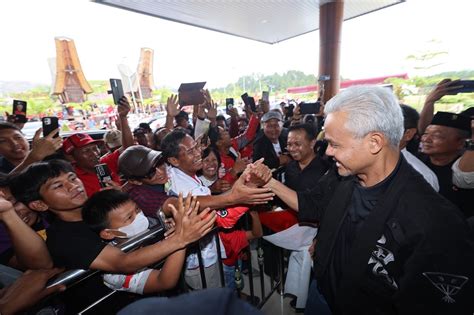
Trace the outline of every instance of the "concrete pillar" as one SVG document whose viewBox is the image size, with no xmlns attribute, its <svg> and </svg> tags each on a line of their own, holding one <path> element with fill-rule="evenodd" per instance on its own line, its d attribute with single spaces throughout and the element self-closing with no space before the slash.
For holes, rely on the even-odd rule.
<svg viewBox="0 0 474 315">
<path fill-rule="evenodd" d="M 320 6 L 319 19 L 320 44 L 319 59 L 319 75 L 330 75 L 330 80 L 325 82 L 324 103 L 339 91 L 340 81 L 340 54 L 341 34 L 343 18 L 344 0 L 333 0 L 335 1 L 328 2 Z"/>
</svg>

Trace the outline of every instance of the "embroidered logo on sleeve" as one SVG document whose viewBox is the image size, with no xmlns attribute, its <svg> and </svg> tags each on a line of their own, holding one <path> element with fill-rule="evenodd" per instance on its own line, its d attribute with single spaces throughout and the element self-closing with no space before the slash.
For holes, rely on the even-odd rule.
<svg viewBox="0 0 474 315">
<path fill-rule="evenodd" d="M 395 261 L 393 253 L 387 249 L 381 246 L 386 243 L 386 239 L 383 234 L 380 239 L 377 241 L 376 248 L 372 253 L 370 258 L 368 262 L 368 265 L 374 264 L 372 271 L 374 275 L 384 278 L 389 285 L 394 289 L 398 289 L 398 286 L 393 277 L 391 277 L 385 267 L 391 262 Z"/>
<path fill-rule="evenodd" d="M 439 290 L 444 294 L 443 301 L 449 303 L 454 303 L 456 302 L 452 297 L 460 291 L 462 287 L 470 278 L 463 276 L 444 273 L 430 272 L 424 272 L 423 275 Z"/>
</svg>

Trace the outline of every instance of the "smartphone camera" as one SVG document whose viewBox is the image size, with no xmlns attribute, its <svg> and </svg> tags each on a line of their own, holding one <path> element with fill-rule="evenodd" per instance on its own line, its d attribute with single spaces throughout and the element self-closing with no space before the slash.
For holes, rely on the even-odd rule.
<svg viewBox="0 0 474 315">
<path fill-rule="evenodd" d="M 233 109 L 234 105 L 234 99 L 232 98 L 226 98 L 226 112 L 229 112 L 229 110 Z"/>
</svg>

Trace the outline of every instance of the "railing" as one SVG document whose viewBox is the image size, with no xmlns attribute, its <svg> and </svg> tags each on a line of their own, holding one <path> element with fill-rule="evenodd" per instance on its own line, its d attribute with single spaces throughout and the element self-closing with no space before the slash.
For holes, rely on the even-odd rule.
<svg viewBox="0 0 474 315">
<path fill-rule="evenodd" d="M 161 223 L 144 232 L 119 244 L 116 247 L 120 248 L 123 252 L 128 252 L 133 250 L 141 246 L 145 242 L 154 239 L 158 238 L 162 238 L 165 231 L 164 227 Z M 69 270 L 59 275 L 55 278 L 47 283 L 47 287 L 61 284 L 69 287 L 76 284 L 85 279 L 101 271 L 93 270 L 76 269 L 74 270 Z"/>
<path fill-rule="evenodd" d="M 278 265 L 278 274 L 276 278 L 273 272 L 270 276 L 270 285 L 268 289 L 265 284 L 264 251 L 262 247 L 262 239 L 257 239 L 257 252 L 258 270 L 260 278 L 260 294 L 256 300 L 254 279 L 253 275 L 252 252 L 247 249 L 248 260 L 249 264 L 248 269 L 248 281 L 250 293 L 250 302 L 258 308 L 262 308 L 277 288 L 281 294 L 283 291 L 284 268 L 283 250 L 273 245 L 269 245 L 275 248 L 278 255 L 277 261 L 273 261 Z M 96 270 L 88 270 L 78 269 L 64 272 L 48 282 L 47 287 L 49 287 L 60 284 L 67 286 L 67 291 L 76 286 L 80 288 L 79 284 L 90 278 L 97 276 L 101 276 L 101 272 Z M 161 240 L 165 231 L 163 224 L 158 224 L 147 231 L 123 242 L 117 245 L 122 251 L 127 252 L 134 250 L 147 243 Z M 94 301 L 86 305 L 82 305 L 77 313 L 82 314 L 90 311 L 101 304 L 118 291 L 112 290 L 108 290 L 98 297 L 94 297 Z M 220 243 L 218 237 L 213 237 L 216 243 L 220 281 L 221 287 L 225 286 Z M 207 283 L 202 260 L 201 251 L 197 249 L 201 279 L 203 288 L 207 288 Z M 219 229 L 214 229 L 211 233 L 217 236 Z M 199 241 L 192 245 L 199 249 Z M 241 295 L 241 288 L 237 288 L 237 294 Z M 248 216 L 246 216 L 245 224 L 249 225 Z M 188 288 L 181 288 L 186 291 Z"/>
</svg>

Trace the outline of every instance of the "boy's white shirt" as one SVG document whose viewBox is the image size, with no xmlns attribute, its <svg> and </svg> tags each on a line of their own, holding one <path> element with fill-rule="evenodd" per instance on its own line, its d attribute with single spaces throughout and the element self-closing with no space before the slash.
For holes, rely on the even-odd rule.
<svg viewBox="0 0 474 315">
<path fill-rule="evenodd" d="M 190 191 L 193 196 L 204 196 L 211 195 L 210 189 L 204 185 L 197 175 L 194 177 L 189 176 L 179 169 L 175 167 L 169 169 L 170 188 L 169 195 L 177 195 L 182 192 L 184 198 Z M 206 236 L 200 241 L 201 245 L 201 250 L 203 262 L 205 267 L 209 267 L 217 262 L 217 251 L 215 241 L 213 237 Z M 187 269 L 194 269 L 199 266 L 197 254 L 190 254 L 186 259 L 186 265 Z M 221 250 L 221 257 L 226 259 L 225 249 L 219 238 Z"/>
</svg>

